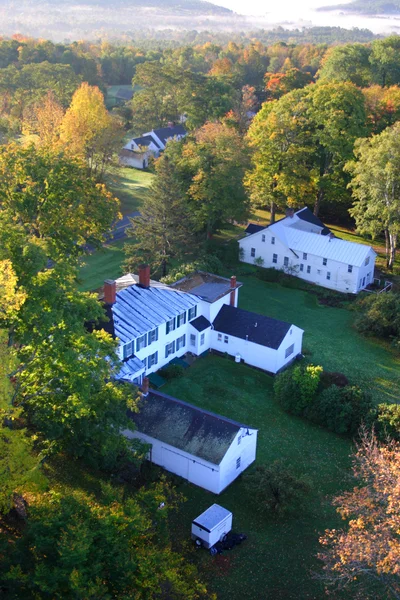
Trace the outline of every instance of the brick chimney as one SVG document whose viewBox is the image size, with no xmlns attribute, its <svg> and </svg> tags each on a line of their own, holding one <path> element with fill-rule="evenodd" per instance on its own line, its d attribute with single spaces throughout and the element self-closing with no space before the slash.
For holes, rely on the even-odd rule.
<svg viewBox="0 0 400 600">
<path fill-rule="evenodd" d="M 143 288 L 148 289 L 150 286 L 150 266 L 146 264 L 144 264 L 139 266 L 139 283 L 138 285 Z"/>
<path fill-rule="evenodd" d="M 111 305 L 115 303 L 116 301 L 116 282 L 117 281 L 108 279 L 104 281 L 104 302 L 107 304 Z"/>
<path fill-rule="evenodd" d="M 149 379 L 148 377 L 144 377 L 141 388 L 141 393 L 142 397 L 147 397 L 149 393 Z"/>
<path fill-rule="evenodd" d="M 232 276 L 230 280 L 230 287 L 232 291 L 230 293 L 230 304 L 231 306 L 235 306 L 236 292 L 237 279 L 236 276 Z"/>
</svg>

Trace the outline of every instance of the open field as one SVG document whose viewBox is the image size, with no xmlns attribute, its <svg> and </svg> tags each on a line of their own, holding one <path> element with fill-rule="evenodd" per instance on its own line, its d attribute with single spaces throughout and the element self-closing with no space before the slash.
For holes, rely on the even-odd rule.
<svg viewBox="0 0 400 600">
<path fill-rule="evenodd" d="M 82 265 L 79 272 L 79 291 L 92 291 L 100 288 L 103 284 L 105 279 L 116 278 L 122 275 L 121 265 L 125 258 L 123 247 L 126 240 L 119 240 L 106 246 L 101 250 L 87 256 L 82 259 Z"/>
<path fill-rule="evenodd" d="M 242 423 L 259 429 L 257 464 L 268 463 L 281 458 L 298 473 L 306 474 L 312 482 L 312 490 L 306 508 L 293 515 L 279 519 L 258 513 L 244 484 L 245 474 L 237 480 L 218 497 L 179 479 L 179 489 L 188 499 L 172 522 L 179 549 L 190 539 L 190 522 L 215 501 L 233 512 L 233 530 L 248 534 L 248 540 L 241 546 L 212 559 L 206 550 L 194 550 L 189 543 L 189 557 L 200 569 L 212 590 L 218 593 L 218 600 L 286 600 L 319 599 L 325 596 L 321 585 L 311 578 L 310 571 L 320 568 L 316 556 L 319 549 L 318 538 L 326 528 L 340 526 L 340 521 L 330 503 L 330 498 L 348 485 L 349 459 L 351 447 L 348 441 L 300 419 L 287 415 L 275 403 L 272 396 L 272 378 L 264 373 L 221 357 L 209 356 L 195 362 L 185 373 L 184 377 L 169 382 L 162 391 L 207 409 L 230 417 Z"/>
</svg>

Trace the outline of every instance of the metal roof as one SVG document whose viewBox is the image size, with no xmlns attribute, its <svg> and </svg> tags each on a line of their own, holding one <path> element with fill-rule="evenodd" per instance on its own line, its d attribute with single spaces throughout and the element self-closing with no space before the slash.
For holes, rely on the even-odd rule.
<svg viewBox="0 0 400 600">
<path fill-rule="evenodd" d="M 198 525 L 202 526 L 204 528 L 209 532 L 214 529 L 222 522 L 226 519 L 232 516 L 232 513 L 223 507 L 217 504 L 214 504 L 196 518 L 193 522 Z"/>
<path fill-rule="evenodd" d="M 297 252 L 302 252 L 343 263 L 355 266 L 362 266 L 366 258 L 371 251 L 374 252 L 370 246 L 353 242 L 346 241 L 335 237 L 302 231 L 291 227 L 286 227 L 280 223 L 270 227 L 285 244 L 289 248 Z"/>
<path fill-rule="evenodd" d="M 134 356 L 129 359 L 121 363 L 121 367 L 117 375 L 115 375 L 115 379 L 119 380 L 123 380 L 131 382 L 139 376 L 145 369 L 145 364 L 141 360 Z"/>
<path fill-rule="evenodd" d="M 115 335 L 124 343 L 131 341 L 198 304 L 200 299 L 190 294 L 177 291 L 170 288 L 143 288 L 138 285 L 133 285 L 118 292 L 116 297 L 116 301 L 112 308 Z"/>
<path fill-rule="evenodd" d="M 243 284 L 237 281 L 234 288 L 231 287 L 231 281 L 230 279 L 213 274 L 201 271 L 195 271 L 195 272 L 171 284 L 171 288 L 190 293 L 200 297 L 203 300 L 207 302 L 212 303 L 216 301 L 233 290 L 240 288 Z"/>
</svg>

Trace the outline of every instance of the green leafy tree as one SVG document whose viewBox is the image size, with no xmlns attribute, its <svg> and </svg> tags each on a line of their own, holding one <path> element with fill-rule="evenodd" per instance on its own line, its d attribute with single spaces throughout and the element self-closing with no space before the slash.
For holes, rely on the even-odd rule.
<svg viewBox="0 0 400 600">
<path fill-rule="evenodd" d="M 125 251 L 127 257 L 125 268 L 129 271 L 135 271 L 142 262 L 150 265 L 153 272 L 159 272 L 162 277 L 166 276 L 170 264 L 173 259 L 184 257 L 193 247 L 192 221 L 188 206 L 173 164 L 167 152 L 156 162 L 156 175 L 141 208 L 141 215 L 132 219 L 132 228 L 128 231 L 133 237 L 135 242 L 126 244 Z"/>
<path fill-rule="evenodd" d="M 223 123 L 207 123 L 179 147 L 180 152 L 173 157 L 182 189 L 185 191 L 194 229 L 208 238 L 226 222 L 235 220 L 242 221 L 247 217 L 249 206 L 243 184 L 243 178 L 248 160 L 248 149 L 241 136 L 237 130 Z"/>
<path fill-rule="evenodd" d="M 358 44 L 348 44 L 341 46 L 335 46 L 329 49 L 323 58 L 321 67 L 317 74 L 321 82 L 350 82 L 360 87 L 366 87 L 371 83 L 372 79 L 371 65 L 369 61 L 371 54 L 371 48 L 365 45 L 357 43 Z"/>
<path fill-rule="evenodd" d="M 372 52 L 370 58 L 372 68 L 373 78 L 375 82 L 383 87 L 400 84 L 400 58 L 399 54 L 400 46 L 400 36 L 396 35 L 391 35 L 382 40 L 375 40 L 372 44 Z"/>
<path fill-rule="evenodd" d="M 358 139 L 355 146 L 355 155 L 357 160 L 349 163 L 346 168 L 353 177 L 350 184 L 355 200 L 353 207 L 349 212 L 356 222 L 357 229 L 360 233 L 369 234 L 374 238 L 384 231 L 386 244 L 386 260 L 388 269 L 392 269 L 395 261 L 398 235 L 400 230 L 400 157 L 400 124 L 396 123 L 379 134 L 367 139 Z"/>
<path fill-rule="evenodd" d="M 73 261 L 84 252 L 83 245 L 90 244 L 99 247 L 111 225 L 118 216 L 119 203 L 104 187 L 87 177 L 86 169 L 79 161 L 54 152 L 32 146 L 22 148 L 15 144 L 0 146 L 0 236 L 2 247 L 13 246 L 14 257 L 13 266 L 19 277 L 27 265 L 24 259 L 24 248 L 30 244 L 41 250 L 47 257 L 55 261 L 60 259 Z M 20 245 L 11 242 L 11 238 L 17 235 L 17 230 L 20 237 Z M 18 273 L 15 262 L 17 254 L 20 254 Z"/>
<path fill-rule="evenodd" d="M 387 340 L 394 338 L 400 338 L 400 295 L 392 292 L 381 294 L 372 294 L 360 299 L 355 306 L 358 313 L 354 324 L 357 330 L 361 333 L 378 337 Z"/>
<path fill-rule="evenodd" d="M 24 598 L 28 600 L 36 598 L 103 600 L 111 598 L 146 600 L 153 598 L 173 598 L 177 600 L 198 600 L 212 597 L 198 580 L 196 569 L 183 561 L 182 557 L 172 551 L 166 537 L 168 512 L 177 502 L 177 495 L 161 481 L 154 489 L 143 490 L 122 502 L 121 495 L 110 487 L 103 494 L 102 502 L 76 492 L 64 497 L 60 493 L 50 492 L 37 499 L 30 508 L 28 522 L 23 535 L 3 557 L 3 586 L 9 599 Z M 159 509 L 160 503 L 164 503 L 164 508 Z"/>
<path fill-rule="evenodd" d="M 302 476 L 297 476 L 284 462 L 279 460 L 274 462 L 269 465 L 262 465 L 258 466 L 250 473 L 245 476 L 245 486 L 249 493 L 251 500 L 257 510 L 262 513 L 271 513 L 278 515 L 301 509 L 304 505 L 311 488 L 310 483 L 306 477 Z"/>
</svg>

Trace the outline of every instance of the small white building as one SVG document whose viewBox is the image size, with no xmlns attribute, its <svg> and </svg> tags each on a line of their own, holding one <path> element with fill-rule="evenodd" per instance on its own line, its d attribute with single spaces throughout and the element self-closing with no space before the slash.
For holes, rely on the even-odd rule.
<svg viewBox="0 0 400 600">
<path fill-rule="evenodd" d="M 242 284 L 233 277 L 229 279 L 198 271 L 169 286 L 150 280 L 149 266 L 142 266 L 138 277 L 130 274 L 115 281 L 106 281 L 104 287 L 104 300 L 109 323 L 103 327 L 119 340 L 118 354 L 122 364 L 115 378 L 141 385 L 144 377 L 157 371 L 175 359 L 181 357 L 188 352 L 197 356 L 212 350 L 228 354 L 248 364 L 274 374 L 284 368 L 301 353 L 303 331 L 294 325 L 237 308 L 239 290 Z"/>
<path fill-rule="evenodd" d="M 169 127 L 152 130 L 139 137 L 133 138 L 124 146 L 119 155 L 120 162 L 121 164 L 139 169 L 144 169 L 148 167 L 150 158 L 158 158 L 161 151 L 165 149 L 167 142 L 172 139 L 179 140 L 186 136 L 187 133 L 183 125 L 176 125 L 170 124 Z"/>
<path fill-rule="evenodd" d="M 251 234 L 239 241 L 241 261 L 254 264 L 261 263 L 264 268 L 279 269 L 289 274 L 329 289 L 349 293 L 357 293 L 373 282 L 376 253 L 370 246 L 338 239 L 330 231 L 307 207 L 295 212 L 290 210 L 285 218 Z"/>
<path fill-rule="evenodd" d="M 156 391 L 146 389 L 139 405 L 139 413 L 128 413 L 135 426 L 135 430 L 127 430 L 123 432 L 127 438 L 140 440 L 150 446 L 148 459 L 154 463 L 198 486 L 216 494 L 220 493 L 242 473 L 256 459 L 257 430 L 222 416 L 204 410 Z"/>
<path fill-rule="evenodd" d="M 209 549 L 224 538 L 232 529 L 232 523 L 233 517 L 232 513 L 223 507 L 217 504 L 214 504 L 192 521 L 191 536 L 193 540 L 195 540 L 198 545 Z"/>
</svg>

